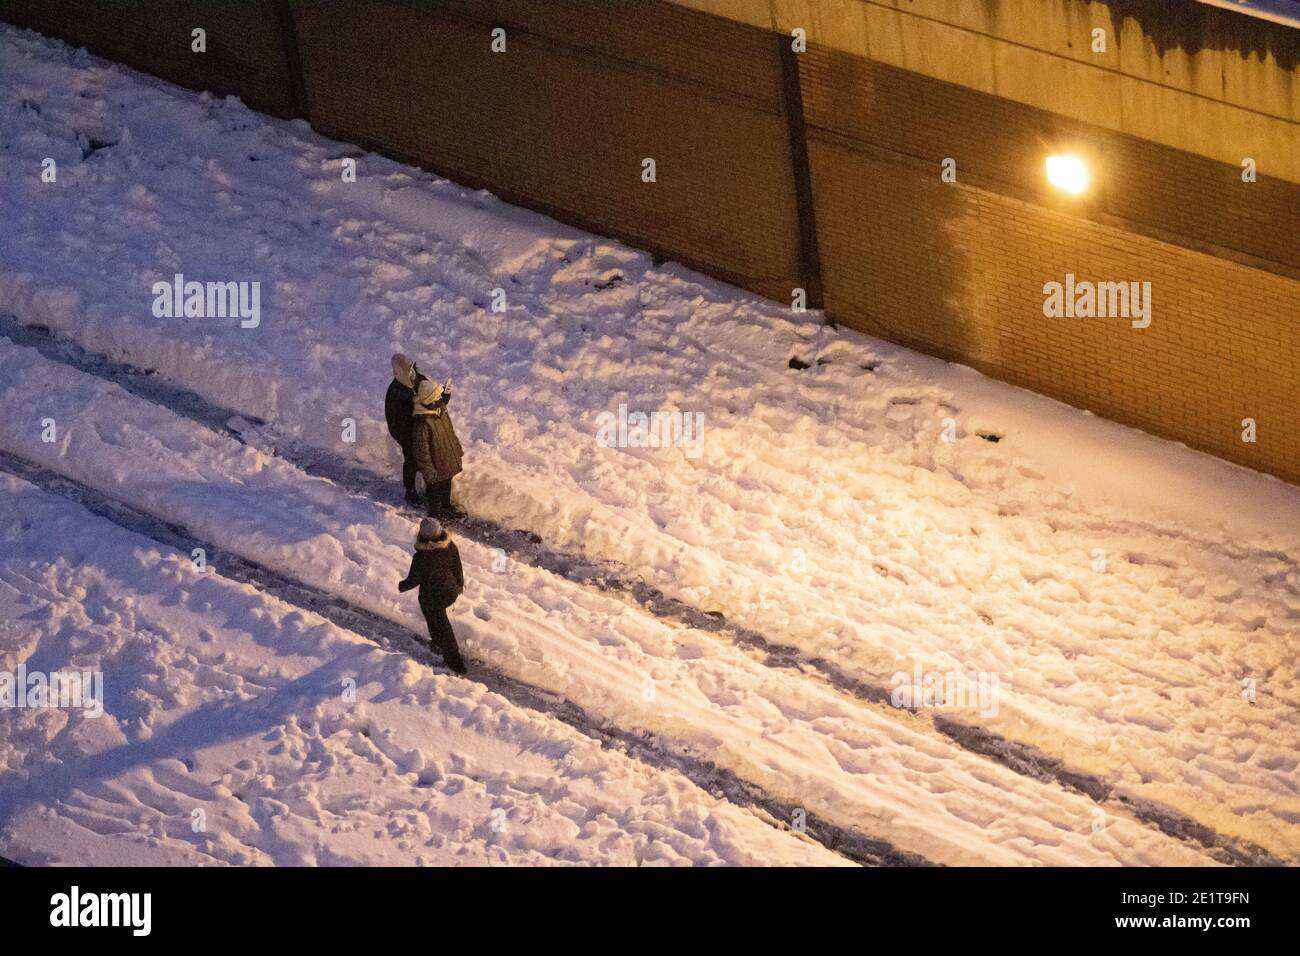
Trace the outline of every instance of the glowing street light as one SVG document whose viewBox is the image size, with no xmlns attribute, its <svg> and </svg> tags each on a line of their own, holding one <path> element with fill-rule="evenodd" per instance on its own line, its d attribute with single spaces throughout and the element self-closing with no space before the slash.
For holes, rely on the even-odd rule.
<svg viewBox="0 0 1300 956">
<path fill-rule="evenodd" d="M 1069 155 L 1054 155 L 1046 158 L 1046 170 L 1048 181 L 1055 187 L 1074 195 L 1079 195 L 1086 191 L 1090 183 L 1090 176 L 1086 165 L 1080 157 Z"/>
</svg>

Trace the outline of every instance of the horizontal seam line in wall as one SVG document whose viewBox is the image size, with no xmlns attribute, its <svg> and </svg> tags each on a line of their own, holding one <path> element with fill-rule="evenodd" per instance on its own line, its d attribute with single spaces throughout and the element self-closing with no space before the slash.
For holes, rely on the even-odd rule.
<svg viewBox="0 0 1300 956">
<path fill-rule="evenodd" d="M 1294 281 L 1300 281 L 1300 269 L 1272 260 L 1264 259 L 1247 252 L 1185 236 L 1108 212 L 1099 212 L 1091 216 L 1052 207 L 1037 200 L 1030 191 L 983 176 L 965 174 L 965 180 L 945 185 L 982 194 L 1004 198 L 1076 220 L 1123 229 L 1180 250 L 1189 251 L 1222 260 Z M 882 159 L 895 161 L 919 169 L 932 169 L 931 159 L 855 138 L 824 127 L 809 124 L 810 140 L 819 137 L 833 145 Z M 813 178 L 814 195 L 818 193 L 817 176 L 814 169 Z"/>
<path fill-rule="evenodd" d="M 886 5 L 875 0 L 857 0 L 863 3 L 905 16 L 943 25 L 955 30 L 1042 54 L 1069 63 L 1130 79 L 1147 85 L 1180 93 L 1213 103 L 1224 105 L 1256 115 L 1278 120 L 1299 127 L 1300 121 L 1294 118 L 1244 106 L 1228 100 L 1215 97 L 1141 77 L 1107 66 L 1095 64 L 985 32 L 958 25 L 936 18 Z M 943 80 L 961 86 L 967 85 L 948 80 Z M 1115 37 L 1116 48 L 1119 49 L 1119 38 Z"/>
<path fill-rule="evenodd" d="M 701 78 L 653 67 L 637 60 L 593 47 L 569 42 L 515 25 L 511 27 L 512 37 L 522 37 L 525 44 L 541 49 L 549 49 L 596 59 L 621 66 L 626 70 L 665 78 L 691 88 L 699 94 L 734 105 L 738 102 L 751 107 L 757 111 L 776 116 L 783 115 L 779 103 L 779 88 L 774 84 L 772 97 L 767 99 L 713 83 Z M 431 20 L 442 17 L 466 24 L 489 26 L 502 26 L 498 22 L 457 9 L 428 7 L 406 0 L 392 0 Z M 750 27 L 758 32 L 762 28 Z"/>
<path fill-rule="evenodd" d="M 340 139 L 347 137 L 349 142 L 368 150 L 377 152 L 398 162 L 414 166 L 471 189 L 485 189 L 504 202 L 534 211 L 563 223 L 613 240 L 661 259 L 666 262 L 675 262 L 689 269 L 739 287 L 747 293 L 774 301 L 785 301 L 754 291 L 752 286 L 759 283 L 799 281 L 794 275 L 766 277 L 737 271 L 724 265 L 669 249 L 654 237 L 643 233 L 636 234 L 606 222 L 578 208 L 529 195 L 487 180 L 483 175 L 458 166 L 433 162 L 403 151 L 393 144 L 320 125 L 316 131 Z"/>
</svg>

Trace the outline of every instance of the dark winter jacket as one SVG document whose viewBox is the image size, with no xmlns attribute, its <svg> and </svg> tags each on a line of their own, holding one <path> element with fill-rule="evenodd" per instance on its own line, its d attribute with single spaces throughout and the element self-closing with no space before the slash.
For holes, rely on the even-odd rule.
<svg viewBox="0 0 1300 956">
<path fill-rule="evenodd" d="M 455 433 L 444 399 L 430 409 L 415 402 L 412 441 L 412 452 L 414 460 L 424 477 L 426 485 L 447 480 L 462 471 L 463 449 Z"/>
<path fill-rule="evenodd" d="M 416 539 L 416 548 L 407 578 L 399 583 L 399 590 L 403 592 L 419 587 L 419 601 L 422 606 L 437 608 L 448 608 L 457 600 L 464 588 L 464 578 L 462 565 L 458 549 L 445 529 L 436 540 Z"/>
<path fill-rule="evenodd" d="M 414 420 L 413 413 L 413 404 L 416 390 L 425 377 L 417 371 L 414 387 L 410 387 L 395 379 L 391 382 L 386 394 L 385 403 L 385 413 L 388 430 L 409 457 L 411 453 Z"/>
</svg>

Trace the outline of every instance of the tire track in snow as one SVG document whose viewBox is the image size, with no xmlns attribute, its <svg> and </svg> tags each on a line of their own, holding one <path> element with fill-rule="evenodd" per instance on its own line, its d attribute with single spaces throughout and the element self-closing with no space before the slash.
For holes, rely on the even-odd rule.
<svg viewBox="0 0 1300 956">
<path fill-rule="evenodd" d="M 432 666 L 440 660 L 422 639 L 404 627 L 334 595 L 319 590 L 193 536 L 186 528 L 151 517 L 104 493 L 0 449 L 0 469 L 51 493 L 57 494 L 122 527 L 188 555 L 196 548 L 203 548 L 210 566 L 221 568 L 220 574 L 317 614 L 388 649 L 399 651 Z M 609 749 L 657 769 L 677 772 L 705 791 L 751 811 L 774 827 L 781 828 L 780 821 L 794 819 L 797 808 L 766 793 L 763 789 L 706 760 L 684 752 L 652 733 L 633 733 L 596 718 L 571 701 L 498 672 L 479 661 L 469 661 L 469 677 L 514 704 L 560 721 Z M 917 854 L 898 849 L 886 841 L 806 815 L 806 835 L 829 850 L 857 863 L 876 866 L 928 866 L 934 864 Z"/>
<path fill-rule="evenodd" d="M 468 516 L 447 523 L 464 537 L 579 585 L 617 594 L 656 617 L 695 629 L 740 647 L 765 666 L 799 672 L 853 698 L 875 705 L 898 720 L 904 716 L 890 703 L 890 689 L 847 672 L 836 663 L 725 619 L 720 612 L 709 612 L 670 596 L 635 577 L 631 568 L 552 548 L 535 534 L 511 529 L 489 521 Z M 209 401 L 198 394 L 147 370 L 89 351 L 38 326 L 25 326 L 11 315 L 0 315 L 0 333 L 16 344 L 37 349 L 46 358 L 116 384 L 131 393 L 208 428 L 282 458 L 312 476 L 327 479 L 346 490 L 413 514 L 398 498 L 394 479 L 279 434 L 274 427 Z M 1282 865 L 1282 861 L 1255 844 L 1223 835 L 1187 816 L 1150 800 L 1125 795 L 1102 777 L 1070 769 L 1063 761 L 1031 745 L 1020 743 L 944 715 L 909 710 L 904 713 L 969 752 L 988 758 L 1023 776 L 1057 785 L 1178 840 L 1198 845 L 1220 862 L 1232 865 Z M 384 626 L 409 633 L 384 620 Z M 362 627 L 344 625 L 368 636 Z M 737 785 L 753 786 L 733 777 Z"/>
</svg>

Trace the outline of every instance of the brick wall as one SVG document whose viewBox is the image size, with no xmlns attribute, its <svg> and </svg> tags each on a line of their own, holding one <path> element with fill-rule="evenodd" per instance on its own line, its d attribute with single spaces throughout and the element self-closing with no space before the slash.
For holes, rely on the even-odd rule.
<svg viewBox="0 0 1300 956">
<path fill-rule="evenodd" d="M 279 116 L 299 115 L 276 4 L 267 0 L 43 0 L 0 0 L 0 20 L 26 27 L 189 88 L 239 96 L 253 108 Z M 206 29 L 207 50 L 200 55 L 191 51 L 191 33 L 194 28 Z"/>
<path fill-rule="evenodd" d="M 1138 229 L 1162 233 L 1175 242 L 1196 244 L 1263 260 L 1300 272 L 1300 186 L 1262 174 L 1250 185 L 1241 181 L 1242 168 L 1083 123 L 999 97 L 814 45 L 798 60 L 808 127 L 834 132 L 926 162 L 936 171 L 944 157 L 958 160 L 959 179 L 1037 202 L 1054 205 L 1043 176 L 1044 157 L 1050 151 L 1069 150 L 1087 153 L 1096 172 L 1094 190 L 1087 203 L 1072 209 L 1079 216 L 1117 218 Z"/>
<path fill-rule="evenodd" d="M 1090 204 L 1070 209 L 1041 193 L 1041 156 L 1059 131 L 1051 116 L 1005 101 L 969 103 L 874 63 L 837 61 L 841 54 L 811 54 L 804 63 L 809 145 L 826 306 L 832 316 L 864 331 L 978 368 L 990 375 L 1300 483 L 1300 285 L 1277 260 L 1291 260 L 1297 249 L 1282 238 L 1300 234 L 1290 223 L 1295 198 L 1276 183 L 1245 185 L 1224 166 L 1121 136 L 1082 131 L 1121 178 Z M 1085 281 L 1150 281 L 1153 307 L 1151 327 L 1137 330 L 1124 318 L 1048 318 L 1043 315 L 1044 283 L 1064 280 L 1068 272 Z M 1219 244 L 1269 256 L 1276 270 L 1204 253 L 1131 227 L 1143 219 L 1152 233 L 1205 231 Z M 943 183 L 938 172 L 944 155 L 958 159 L 958 184 Z M 1118 195 L 1130 198 L 1127 225 L 1109 213 Z M 1258 421 L 1258 443 L 1241 442 L 1242 418 Z M 1274 227 L 1257 234 L 1245 222 Z"/>
<path fill-rule="evenodd" d="M 361 141 L 470 185 L 487 187 L 503 197 L 700 268 L 772 297 L 788 300 L 799 275 L 797 218 L 776 41 L 764 31 L 664 4 L 611 4 L 589 0 L 553 0 L 545 4 L 394 2 L 379 0 L 344 5 L 325 0 L 297 0 L 294 7 L 313 125 L 328 135 Z M 490 30 L 502 24 L 507 31 L 507 54 L 490 51 Z M 657 183 L 642 182 L 642 159 L 650 157 L 657 163 Z"/>
</svg>

